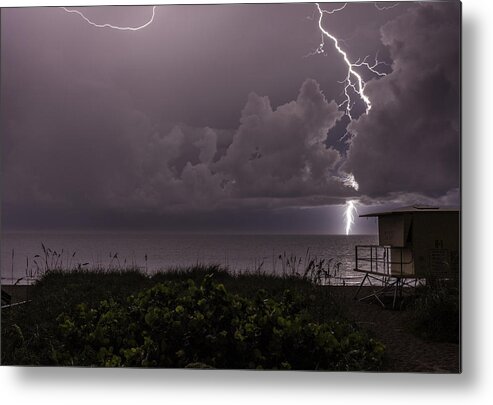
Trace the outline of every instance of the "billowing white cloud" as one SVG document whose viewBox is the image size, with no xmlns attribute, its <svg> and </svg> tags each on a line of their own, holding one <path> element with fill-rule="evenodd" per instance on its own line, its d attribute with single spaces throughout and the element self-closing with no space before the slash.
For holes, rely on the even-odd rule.
<svg viewBox="0 0 493 405">
<path fill-rule="evenodd" d="M 307 80 L 302 86 L 297 99 L 273 109 L 268 98 L 251 93 L 242 112 L 239 127 L 235 130 L 224 131 L 207 127 L 195 128 L 182 124 L 176 124 L 170 128 L 155 126 L 145 114 L 135 110 L 125 96 L 116 101 L 110 95 L 114 89 L 95 89 L 93 96 L 103 114 L 94 114 L 83 127 L 73 125 L 69 118 L 58 117 L 56 130 L 49 127 L 35 128 L 26 123 L 16 135 L 17 149 L 8 151 L 5 177 L 7 194 L 4 201 L 14 204 L 20 200 L 35 202 L 50 202 L 65 206 L 118 210 L 124 212 L 156 212 L 196 210 L 206 210 L 234 206 L 278 207 L 294 205 L 320 205 L 343 197 L 352 191 L 337 179 L 337 166 L 341 160 L 340 152 L 325 145 L 327 133 L 342 115 L 334 101 L 328 103 L 315 80 Z M 11 163 L 22 158 L 26 160 L 19 166 Z M 44 145 L 58 145 L 47 150 Z"/>
<path fill-rule="evenodd" d="M 332 178 L 341 157 L 338 151 L 325 145 L 325 141 L 329 130 L 342 115 L 334 101 L 328 103 L 315 80 L 306 80 L 303 85 L 296 100 L 273 109 L 267 97 L 262 97 L 251 93 L 241 116 L 240 124 L 226 153 L 214 167 L 232 183 L 235 196 L 242 197 L 307 197 L 315 195 L 330 195 L 344 193 L 340 183 Z"/>
</svg>

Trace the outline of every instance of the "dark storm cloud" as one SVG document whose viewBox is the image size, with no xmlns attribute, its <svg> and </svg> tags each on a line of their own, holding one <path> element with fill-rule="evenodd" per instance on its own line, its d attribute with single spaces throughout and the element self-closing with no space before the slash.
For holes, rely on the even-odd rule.
<svg viewBox="0 0 493 405">
<path fill-rule="evenodd" d="M 383 43 L 388 46 L 393 61 L 391 73 L 382 79 L 370 82 L 366 88 L 373 105 L 369 114 L 361 116 L 359 120 L 350 124 L 349 129 L 354 136 L 348 152 L 348 159 L 344 167 L 356 176 L 362 193 L 377 199 L 386 197 L 403 199 L 402 193 L 407 193 L 409 201 L 421 200 L 455 195 L 456 204 L 460 177 L 460 46 L 460 7 L 458 3 L 424 3 L 383 26 L 381 30 Z"/>
<path fill-rule="evenodd" d="M 159 7 L 154 24 L 141 31 L 131 33 L 96 29 L 55 7 L 2 11 L 2 210 L 4 226 L 138 227 L 182 230 L 209 229 L 235 230 L 318 231 L 317 215 L 324 210 L 340 217 L 340 207 L 328 208 L 355 197 L 364 202 L 399 201 L 405 192 L 407 200 L 446 201 L 455 199 L 458 176 L 458 63 L 453 53 L 458 51 L 459 15 L 448 6 L 403 5 L 381 13 L 371 3 L 349 5 L 343 12 L 327 16 L 325 21 L 344 42 L 353 60 L 378 52 L 382 60 L 393 61 L 393 72 L 385 78 L 369 82 L 367 89 L 374 106 L 368 117 L 363 116 L 349 127 L 354 136 L 349 148 L 337 139 L 346 131 L 339 106 L 345 67 L 340 55 L 329 45 L 325 55 L 305 57 L 319 45 L 320 37 L 313 15 L 314 8 L 311 4 Z M 149 7 L 89 8 L 83 10 L 96 21 L 128 24 L 148 18 Z M 360 193 L 343 185 L 340 177 L 353 171 L 360 186 Z M 338 220 L 323 225 L 334 232 L 341 228 Z"/>
<path fill-rule="evenodd" d="M 17 148 L 6 151 L 5 158 L 4 188 L 12 191 L 3 197 L 6 202 L 34 201 L 62 206 L 127 211 L 151 210 L 157 213 L 166 211 L 207 210 L 232 206 L 265 205 L 253 199 L 270 199 L 269 205 L 310 205 L 317 195 L 317 205 L 348 194 L 340 181 L 334 180 L 335 168 L 341 157 L 338 152 L 325 146 L 324 142 L 327 132 L 342 114 L 334 102 L 328 103 L 314 80 L 307 80 L 302 86 L 297 100 L 273 109 L 268 98 L 251 93 L 243 110 L 239 129 L 231 131 L 175 125 L 169 129 L 153 127 L 147 116 L 133 109 L 129 100 L 122 95 L 117 99 L 114 88 L 91 89 L 93 108 L 89 108 L 91 119 L 75 120 L 71 116 L 53 117 L 40 129 L 27 123 L 10 126 L 9 132 L 16 140 Z M 74 110 L 82 114 L 88 109 L 83 96 L 72 100 Z M 81 88 L 72 88 L 71 93 L 89 89 L 89 83 L 84 83 Z M 229 146 L 219 148 L 223 142 Z"/>
</svg>

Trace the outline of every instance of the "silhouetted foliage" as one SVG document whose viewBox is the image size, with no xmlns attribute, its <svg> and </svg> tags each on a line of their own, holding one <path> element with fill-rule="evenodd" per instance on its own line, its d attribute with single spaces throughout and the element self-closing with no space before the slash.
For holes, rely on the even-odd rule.
<svg viewBox="0 0 493 405">
<path fill-rule="evenodd" d="M 170 367 L 359 370 L 376 370 L 381 365 L 384 347 L 344 319 L 323 288 L 300 278 L 284 278 L 255 274 L 234 276 L 216 267 L 161 273 L 149 278 L 138 271 L 114 272 L 98 272 L 78 271 L 67 273 L 49 272 L 34 287 L 31 303 L 5 312 L 2 322 L 2 364 Z"/>
<path fill-rule="evenodd" d="M 459 290 L 457 287 L 443 286 L 426 287 L 421 290 L 415 302 L 413 328 L 418 335 L 428 340 L 458 343 L 460 335 L 460 309 Z"/>
</svg>

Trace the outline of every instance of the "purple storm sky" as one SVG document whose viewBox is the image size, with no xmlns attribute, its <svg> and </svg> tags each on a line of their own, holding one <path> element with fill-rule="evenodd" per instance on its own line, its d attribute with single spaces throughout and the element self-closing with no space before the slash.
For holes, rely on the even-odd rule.
<svg viewBox="0 0 493 405">
<path fill-rule="evenodd" d="M 460 166 L 460 3 L 402 3 L 386 11 L 370 3 L 350 3 L 338 13 L 324 15 L 323 27 L 336 37 L 352 62 L 369 55 L 387 63 L 381 67 L 387 76 L 380 77 L 361 70 L 373 109 L 366 115 L 358 104 L 351 122 L 341 108 L 347 65 L 327 38 L 323 54 L 313 54 L 322 39 L 315 4 L 183 5 L 157 7 L 154 22 L 144 29 L 132 32 L 96 28 L 59 8 L 1 9 L 1 69 L 2 221 L 4 229 L 87 228 L 209 232 L 344 233 L 343 211 L 346 200 L 359 200 L 358 208 L 419 203 L 447 205 L 459 204 Z M 152 7 L 78 7 L 92 22 L 137 26 L 149 19 Z M 374 231 L 375 222 L 359 219 L 353 232 L 361 233 Z M 351 172 L 360 186 L 356 191 L 339 180 Z M 325 11 L 336 8 L 342 4 L 320 3 Z"/>
</svg>

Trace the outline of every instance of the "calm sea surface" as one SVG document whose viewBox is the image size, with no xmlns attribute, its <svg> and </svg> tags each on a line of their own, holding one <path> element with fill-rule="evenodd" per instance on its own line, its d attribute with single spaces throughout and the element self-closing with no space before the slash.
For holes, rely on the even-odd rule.
<svg viewBox="0 0 493 405">
<path fill-rule="evenodd" d="M 296 267 L 301 273 L 304 269 L 303 265 L 313 259 L 333 259 L 332 264 L 340 263 L 340 274 L 349 277 L 359 276 L 352 271 L 354 264 L 354 245 L 374 244 L 378 241 L 376 235 L 355 236 L 333 235 L 213 235 L 146 233 L 125 232 L 113 233 L 85 233 L 63 232 L 38 233 L 16 232 L 3 234 L 1 241 L 1 273 L 3 282 L 10 284 L 13 270 L 14 281 L 30 275 L 36 275 L 36 260 L 39 266 L 44 267 L 44 254 L 41 244 L 61 254 L 58 263 L 61 267 L 72 268 L 85 264 L 84 268 L 138 267 L 144 271 L 151 273 L 156 271 L 199 264 L 218 264 L 236 272 L 260 270 L 267 273 L 281 274 L 294 266 L 285 264 L 291 256 L 290 264 L 296 262 Z"/>
</svg>

